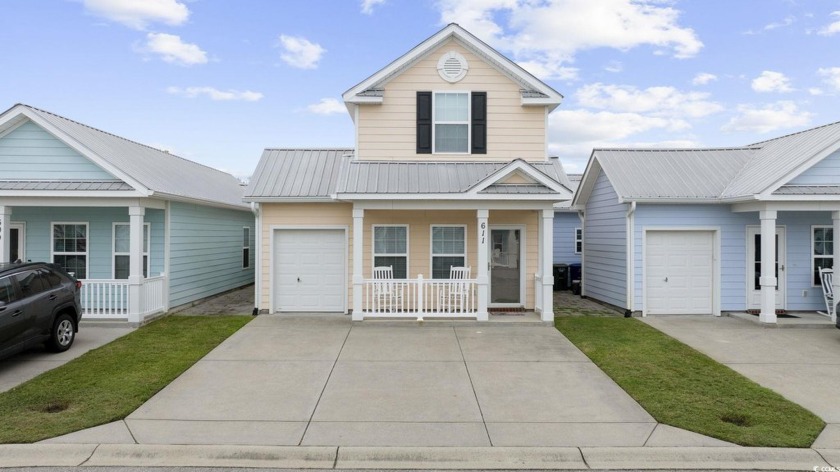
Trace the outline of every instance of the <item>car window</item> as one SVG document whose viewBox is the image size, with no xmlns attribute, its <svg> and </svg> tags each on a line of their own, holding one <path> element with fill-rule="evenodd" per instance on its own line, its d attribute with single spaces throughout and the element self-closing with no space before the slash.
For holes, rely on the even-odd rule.
<svg viewBox="0 0 840 472">
<path fill-rule="evenodd" d="M 21 292 L 21 296 L 24 298 L 36 295 L 48 289 L 48 287 L 39 275 L 35 270 L 27 270 L 12 276 L 17 280 Z"/>
<path fill-rule="evenodd" d="M 60 286 L 62 282 L 61 276 L 57 273 L 49 269 L 44 268 L 40 270 L 41 275 L 43 279 L 47 284 L 48 287 L 56 288 Z"/>
<path fill-rule="evenodd" d="M 15 295 L 14 286 L 11 277 L 2 277 L 0 280 L 0 302 L 7 304 L 15 300 Z"/>
</svg>

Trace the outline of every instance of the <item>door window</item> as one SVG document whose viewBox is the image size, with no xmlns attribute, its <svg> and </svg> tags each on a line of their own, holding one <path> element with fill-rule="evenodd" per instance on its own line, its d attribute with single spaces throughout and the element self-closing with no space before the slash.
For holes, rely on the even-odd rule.
<svg viewBox="0 0 840 472">
<path fill-rule="evenodd" d="M 761 290 L 760 278 L 761 276 L 761 235 L 757 233 L 754 237 L 754 253 L 753 257 L 754 273 L 754 290 Z M 778 256 L 779 250 L 779 237 L 776 233 L 775 238 L 775 276 L 777 281 L 776 290 L 778 290 L 779 272 Z"/>
<path fill-rule="evenodd" d="M 520 253 L 521 231 L 517 229 L 491 229 L 491 268 L 490 281 L 491 303 L 514 304 L 521 303 L 521 258 Z"/>
</svg>

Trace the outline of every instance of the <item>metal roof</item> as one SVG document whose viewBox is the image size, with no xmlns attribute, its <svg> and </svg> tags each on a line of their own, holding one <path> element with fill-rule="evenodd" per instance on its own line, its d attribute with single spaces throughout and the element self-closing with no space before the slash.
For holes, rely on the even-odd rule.
<svg viewBox="0 0 840 472">
<path fill-rule="evenodd" d="M 824 185 L 784 185 L 775 191 L 772 195 L 840 195 L 840 186 Z"/>
<path fill-rule="evenodd" d="M 278 198 L 329 198 L 335 191 L 341 165 L 342 158 L 353 154 L 353 149 L 265 149 L 245 193 L 245 199 Z"/>
<path fill-rule="evenodd" d="M 53 190 L 60 191 L 64 190 L 75 191 L 130 191 L 134 190 L 131 186 L 119 180 L 85 181 L 67 181 L 45 180 L 0 180 L 0 190 Z"/>
<path fill-rule="evenodd" d="M 574 193 L 577 189 L 582 178 L 582 174 L 567 174 L 568 179 L 570 183 L 569 189 Z M 556 203 L 552 206 L 557 210 L 569 210 L 571 206 L 572 199 Z"/>
<path fill-rule="evenodd" d="M 756 150 L 748 148 L 730 148 L 728 149 L 595 149 L 592 154 L 597 159 L 619 196 L 628 199 L 666 198 L 666 199 L 717 199 L 725 189 L 754 154 Z"/>
<path fill-rule="evenodd" d="M 91 127 L 43 110 L 26 105 L 19 105 L 54 127 L 98 157 L 153 192 L 162 194 L 227 205 L 244 206 L 242 199 L 243 188 L 239 181 L 231 175 L 218 170 L 177 156 Z"/>
</svg>

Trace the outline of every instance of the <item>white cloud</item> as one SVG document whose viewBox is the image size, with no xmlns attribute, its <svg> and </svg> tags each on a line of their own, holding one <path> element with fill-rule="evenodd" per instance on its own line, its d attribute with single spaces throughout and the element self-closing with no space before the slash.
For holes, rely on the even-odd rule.
<svg viewBox="0 0 840 472">
<path fill-rule="evenodd" d="M 685 117 L 698 118 L 722 111 L 724 107 L 718 103 L 708 100 L 710 94 L 703 92 L 681 92 L 673 87 L 665 86 L 650 87 L 645 89 L 639 89 L 633 86 L 625 85 L 612 85 L 597 83 L 581 87 L 575 95 L 579 103 L 586 107 L 620 112 L 643 113 L 661 117 Z"/>
<path fill-rule="evenodd" d="M 839 19 L 825 26 L 818 31 L 818 34 L 825 36 L 831 36 L 835 34 L 840 33 L 840 19 Z M 840 17 L 840 11 L 835 11 L 831 13 L 831 16 L 836 18 Z"/>
<path fill-rule="evenodd" d="M 825 94 L 824 93 L 824 92 L 821 88 L 815 87 L 813 87 L 808 89 L 808 93 L 813 96 L 817 96 Z"/>
<path fill-rule="evenodd" d="M 578 68 L 564 66 L 559 63 L 547 63 L 539 61 L 519 61 L 517 64 L 530 73 L 545 80 L 562 80 L 569 81 L 578 79 Z"/>
<path fill-rule="evenodd" d="M 829 68 L 822 68 L 818 69 L 817 74 L 823 78 L 823 83 L 824 83 L 832 88 L 836 91 L 840 92 L 840 67 L 831 67 Z"/>
<path fill-rule="evenodd" d="M 188 66 L 198 64 L 203 64 L 208 62 L 207 53 L 195 44 L 183 42 L 180 36 L 163 33 L 147 33 L 147 42 L 143 51 L 159 55 L 165 62 Z"/>
<path fill-rule="evenodd" d="M 719 80 L 716 75 L 709 73 L 698 73 L 691 81 L 692 85 L 705 85 L 713 81 Z"/>
<path fill-rule="evenodd" d="M 549 116 L 549 130 L 558 137 L 557 141 L 569 144 L 599 142 L 613 142 L 624 139 L 632 135 L 656 129 L 674 131 L 686 130 L 690 125 L 682 120 L 648 116 L 636 113 L 623 112 L 619 113 L 604 111 L 592 111 L 581 109 L 574 110 L 557 110 Z"/>
<path fill-rule="evenodd" d="M 361 0 L 361 10 L 363 14 L 371 15 L 375 7 L 385 3 L 387 0 Z"/>
<path fill-rule="evenodd" d="M 669 3 L 657 0 L 554 0 L 550 1 L 516 0 L 441 0 L 436 4 L 440 7 L 442 23 L 456 22 L 496 48 L 511 51 L 519 63 L 541 64 L 544 70 L 555 71 L 573 61 L 577 52 L 605 47 L 626 50 L 645 45 L 656 47 L 659 52 L 666 51 L 679 59 L 695 56 L 703 46 L 693 29 L 681 26 L 678 21 L 680 12 Z"/>
<path fill-rule="evenodd" d="M 183 96 L 189 98 L 195 98 L 201 96 L 205 96 L 215 101 L 260 101 L 264 96 L 261 92 L 230 90 L 223 91 L 212 87 L 207 86 L 199 87 L 189 87 L 183 88 L 171 86 L 166 89 L 167 93 Z"/>
<path fill-rule="evenodd" d="M 279 43 L 283 50 L 281 56 L 282 60 L 293 67 L 304 69 L 315 69 L 318 65 L 319 61 L 326 50 L 318 44 L 311 42 L 305 38 L 293 36 L 281 35 L 279 39 Z"/>
<path fill-rule="evenodd" d="M 796 21 L 796 17 L 789 15 L 779 22 L 773 22 L 766 25 L 762 28 L 766 31 L 770 31 L 776 29 L 786 27 L 792 25 Z"/>
<path fill-rule="evenodd" d="M 775 92 L 785 93 L 793 91 L 793 89 L 790 85 L 790 79 L 782 73 L 773 71 L 763 71 L 761 75 L 752 80 L 751 86 L 754 91 L 762 93 Z"/>
<path fill-rule="evenodd" d="M 623 71 L 623 64 L 619 61 L 610 61 L 604 68 L 605 71 L 613 73 L 618 73 Z"/>
<path fill-rule="evenodd" d="M 180 25 L 187 21 L 190 11 L 184 4 L 176 0 L 84 0 L 84 7 L 91 13 L 136 29 L 145 29 L 149 23 L 161 23 L 173 26 Z"/>
<path fill-rule="evenodd" d="M 724 131 L 767 133 L 781 129 L 797 127 L 808 125 L 812 117 L 812 113 L 802 110 L 792 101 L 780 101 L 759 107 L 750 105 L 738 105 L 738 114 L 720 129 Z"/>
<path fill-rule="evenodd" d="M 307 110 L 312 113 L 323 115 L 342 114 L 346 112 L 347 110 L 343 104 L 338 100 L 334 98 L 323 98 L 317 103 L 307 106 Z"/>
</svg>

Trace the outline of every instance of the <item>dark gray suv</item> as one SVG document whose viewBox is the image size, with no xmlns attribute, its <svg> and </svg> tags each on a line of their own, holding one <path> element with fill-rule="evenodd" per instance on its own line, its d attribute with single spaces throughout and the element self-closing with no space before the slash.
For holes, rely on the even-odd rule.
<svg viewBox="0 0 840 472">
<path fill-rule="evenodd" d="M 81 283 L 71 276 L 57 265 L 45 263 L 2 263 L 0 267 L 0 359 L 43 343 L 52 351 L 61 352 L 70 348 L 75 338 L 81 316 L 80 293 Z"/>
</svg>

